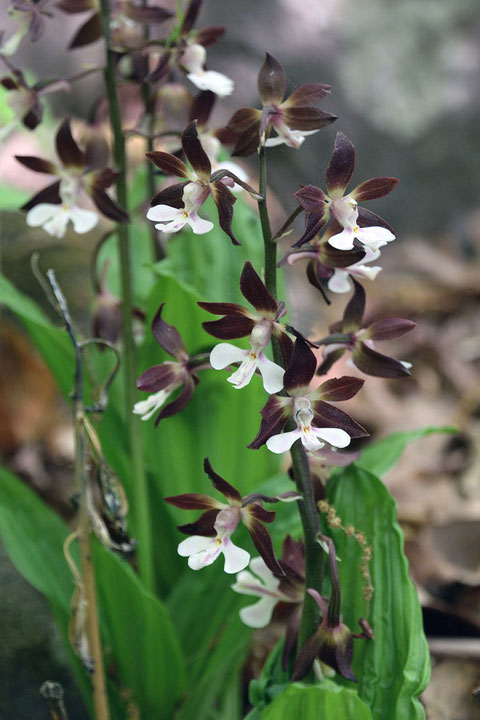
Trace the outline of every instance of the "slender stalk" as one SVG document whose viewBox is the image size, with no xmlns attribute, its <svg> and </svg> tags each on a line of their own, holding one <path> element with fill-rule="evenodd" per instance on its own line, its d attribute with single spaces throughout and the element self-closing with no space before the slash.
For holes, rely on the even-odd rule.
<svg viewBox="0 0 480 720">
<path fill-rule="evenodd" d="M 132 501 L 135 531 L 138 539 L 138 558 L 140 575 L 148 588 L 153 590 L 154 582 L 154 574 L 151 539 L 151 521 L 149 507 L 148 486 L 143 461 L 143 451 L 139 419 L 131 412 L 135 401 L 136 371 L 136 357 L 132 326 L 132 287 L 130 269 L 131 262 L 129 228 L 126 223 L 120 223 L 117 229 L 121 273 L 124 353 L 125 410 L 133 481 L 133 494 Z M 114 142 L 114 157 L 119 176 L 116 183 L 117 199 L 122 208 L 127 209 L 127 165 L 124 135 L 122 130 L 120 108 L 116 88 L 115 65 L 115 55 L 111 45 L 109 0 L 100 0 L 101 13 L 106 49 L 105 83 Z"/>
<path fill-rule="evenodd" d="M 321 593 L 324 571 L 324 555 L 316 539 L 319 528 L 318 514 L 315 502 L 313 486 L 307 456 L 300 441 L 296 441 L 291 449 L 292 464 L 296 486 L 304 498 L 298 503 L 304 532 L 305 544 L 306 579 L 306 588 L 312 588 Z M 265 284 L 270 293 L 276 298 L 277 288 L 276 244 L 273 240 L 271 230 L 266 201 L 267 191 L 267 180 L 265 146 L 261 146 L 259 152 L 259 192 L 262 197 L 258 204 L 265 250 Z M 299 648 L 303 643 L 315 630 L 318 623 L 318 608 L 314 600 L 305 590 L 304 605 L 302 615 L 299 638 Z M 272 338 L 274 358 L 278 364 L 283 365 L 277 342 Z"/>
<path fill-rule="evenodd" d="M 88 510 L 88 476 L 84 416 L 83 383 L 83 364 L 82 347 L 75 336 L 67 305 L 62 292 L 58 285 L 53 271 L 49 269 L 47 276 L 51 286 L 66 328 L 74 348 L 75 358 L 74 388 L 72 396 L 75 433 L 75 472 L 76 486 L 79 497 L 79 524 L 76 533 L 79 540 L 81 563 L 81 575 L 86 602 L 86 629 L 91 657 L 93 661 L 93 672 L 91 678 L 96 720 L 109 720 L 110 716 L 106 687 L 98 618 L 95 580 L 91 549 L 91 525 Z"/>
</svg>

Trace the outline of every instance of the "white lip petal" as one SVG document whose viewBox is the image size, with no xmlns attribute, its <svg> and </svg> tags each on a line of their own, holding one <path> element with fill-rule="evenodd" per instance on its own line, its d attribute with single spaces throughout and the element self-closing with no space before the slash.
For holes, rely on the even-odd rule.
<svg viewBox="0 0 480 720">
<path fill-rule="evenodd" d="M 228 343 L 220 343 L 213 348 L 210 354 L 210 362 L 212 367 L 217 370 L 222 369 L 235 362 L 243 361 L 249 353 L 249 351 L 241 349 Z"/>
<path fill-rule="evenodd" d="M 192 73 L 198 72 L 202 69 L 205 63 L 207 54 L 206 49 L 201 45 L 197 43 L 193 43 L 187 46 L 180 59 L 180 63 L 184 68 Z"/>
<path fill-rule="evenodd" d="M 300 438 L 301 432 L 299 428 L 295 429 L 295 430 L 285 433 L 275 435 L 271 437 L 266 441 L 266 445 L 269 450 L 277 454 L 280 454 L 288 451 L 296 440 Z"/>
<path fill-rule="evenodd" d="M 45 203 L 41 203 L 36 205 L 28 211 L 26 218 L 27 225 L 33 227 L 37 227 L 42 225 L 62 210 L 62 206 L 58 204 Z"/>
<path fill-rule="evenodd" d="M 240 366 L 232 375 L 227 378 L 227 381 L 231 383 L 236 389 L 241 389 L 247 385 L 248 385 L 256 370 L 258 363 L 258 358 L 249 356 L 245 357 Z"/>
<path fill-rule="evenodd" d="M 246 551 L 234 544 L 229 537 L 225 537 L 222 542 L 221 550 L 223 553 L 225 558 L 224 571 L 228 574 L 233 574 L 239 572 L 248 566 L 250 559 L 250 554 Z"/>
<path fill-rule="evenodd" d="M 331 292 L 340 293 L 344 293 L 349 292 L 351 288 L 351 284 L 348 271 L 343 270 L 339 269 L 335 269 L 333 276 L 328 280 L 328 288 Z"/>
<path fill-rule="evenodd" d="M 280 366 L 270 360 L 262 353 L 258 357 L 258 368 L 263 380 L 263 386 L 267 393 L 272 394 L 276 393 L 283 389 L 283 380 L 285 372 Z"/>
<path fill-rule="evenodd" d="M 214 228 L 214 224 L 210 221 L 200 218 L 195 212 L 191 212 L 187 218 L 187 222 L 190 226 L 195 234 L 205 234 L 209 232 Z"/>
<path fill-rule="evenodd" d="M 336 447 L 342 448 L 347 447 L 352 440 L 346 431 L 336 428 L 316 428 L 312 427 L 312 432 L 318 437 Z"/>
<path fill-rule="evenodd" d="M 333 247 L 340 250 L 351 250 L 354 246 L 355 233 L 351 229 L 345 228 L 342 232 L 335 235 L 329 238 L 328 243 Z"/>
<path fill-rule="evenodd" d="M 225 97 L 233 93 L 234 87 L 234 83 L 231 79 L 224 75 L 215 71 L 210 71 L 198 70 L 200 71 L 192 72 L 187 74 L 188 79 L 198 88 L 201 90 L 210 90 L 220 97 Z"/>
<path fill-rule="evenodd" d="M 278 603 L 278 598 L 270 597 L 262 597 L 258 602 L 243 608 L 239 612 L 240 618 L 245 625 L 254 628 L 261 628 L 266 627 L 270 623 L 274 607 Z"/>
<path fill-rule="evenodd" d="M 215 543 L 215 538 L 200 536 L 189 536 L 179 543 L 177 550 L 178 554 L 183 557 L 187 557 L 194 554 L 206 551 L 208 549 Z"/>
<path fill-rule="evenodd" d="M 157 222 L 166 222 L 171 221 L 183 215 L 182 210 L 166 205 L 157 205 L 150 208 L 147 213 L 146 217 L 150 220 Z"/>
<path fill-rule="evenodd" d="M 279 579 L 275 577 L 268 567 L 266 565 L 262 557 L 254 557 L 250 562 L 250 568 L 252 572 L 260 578 L 263 582 L 266 588 L 271 589 L 277 589 L 280 583 Z"/>
<path fill-rule="evenodd" d="M 91 231 L 98 223 L 99 217 L 95 212 L 76 207 L 70 211 L 70 218 L 73 224 L 74 231 L 79 234 L 84 234 Z"/>
<path fill-rule="evenodd" d="M 356 233 L 356 237 L 363 243 L 371 248 L 371 249 L 376 250 L 391 241 L 395 240 L 395 235 L 385 228 L 376 226 L 359 228 Z"/>
</svg>

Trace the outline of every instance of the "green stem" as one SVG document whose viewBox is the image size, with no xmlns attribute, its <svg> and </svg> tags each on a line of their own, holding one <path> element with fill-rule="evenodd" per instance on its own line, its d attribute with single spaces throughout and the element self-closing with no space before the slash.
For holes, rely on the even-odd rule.
<svg viewBox="0 0 480 720">
<path fill-rule="evenodd" d="M 318 607 L 313 599 L 306 591 L 309 587 L 321 593 L 324 571 L 324 554 L 316 539 L 319 528 L 318 516 L 307 455 L 300 441 L 296 441 L 292 447 L 291 452 L 293 471 L 296 485 L 303 498 L 298 504 L 304 533 L 305 545 L 306 579 L 305 593 L 299 638 L 299 648 L 308 637 L 314 633 L 318 624 Z M 259 153 L 259 193 L 262 197 L 258 204 L 265 251 L 265 284 L 270 293 L 276 298 L 277 288 L 276 243 L 272 240 L 272 236 L 266 201 L 267 189 L 266 155 L 264 146 L 260 146 Z M 283 365 L 277 342 L 272 337 L 272 343 L 275 362 Z"/>
<path fill-rule="evenodd" d="M 136 356 L 132 325 L 132 312 L 133 308 L 129 227 L 127 223 L 120 223 L 117 230 L 121 277 L 123 323 L 124 357 L 125 409 L 131 463 L 132 479 L 132 501 L 135 533 L 138 539 L 138 559 L 140 575 L 148 588 L 153 590 L 154 582 L 154 570 L 151 537 L 151 519 L 149 509 L 148 485 L 143 462 L 143 450 L 139 419 L 133 414 L 132 409 L 135 402 L 136 372 Z M 114 157 L 119 176 L 116 183 L 117 201 L 122 208 L 127 209 L 128 204 L 127 183 L 127 164 L 125 142 L 121 122 L 121 113 L 116 88 L 115 65 L 115 54 L 111 46 L 109 4 L 108 0 L 100 0 L 103 30 L 106 47 L 106 58 L 105 81 L 112 131 L 114 139 Z"/>
</svg>

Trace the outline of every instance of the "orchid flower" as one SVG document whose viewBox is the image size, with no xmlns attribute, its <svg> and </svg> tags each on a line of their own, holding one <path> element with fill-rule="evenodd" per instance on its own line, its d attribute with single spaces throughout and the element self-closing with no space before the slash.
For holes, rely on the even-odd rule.
<svg viewBox="0 0 480 720">
<path fill-rule="evenodd" d="M 199 140 L 196 121 L 189 124 L 182 134 L 182 144 L 184 152 L 193 169 L 189 168 L 184 162 L 174 155 L 159 151 L 147 152 L 147 157 L 165 173 L 186 179 L 185 181 L 166 188 L 157 194 L 151 201 L 151 208 L 146 216 L 150 219 L 165 223 L 161 228 L 165 232 L 177 232 L 188 223 L 195 233 L 207 233 L 214 225 L 198 217 L 197 211 L 211 194 L 218 208 L 220 226 L 235 246 L 240 244 L 232 232 L 233 206 L 236 199 L 222 181 L 224 177 L 229 177 L 244 188 L 256 198 L 260 197 L 253 189 L 232 173 L 224 169 L 213 172 L 210 160 Z"/>
<path fill-rule="evenodd" d="M 367 435 L 366 430 L 345 413 L 327 402 L 351 399 L 363 385 L 363 381 L 357 378 L 347 376 L 328 380 L 310 392 L 309 386 L 316 370 L 316 358 L 306 341 L 297 336 L 290 365 L 285 372 L 284 381 L 285 396 L 272 395 L 261 411 L 262 421 L 258 434 L 248 447 L 256 450 L 264 444 L 274 453 L 282 453 L 288 451 L 296 440 L 300 440 L 307 451 L 315 452 L 323 447 L 325 441 L 336 447 L 342 448 L 348 446 L 351 439 Z M 297 425 L 295 429 L 282 434 L 282 430 L 291 417 Z"/>
<path fill-rule="evenodd" d="M 262 376 L 265 390 L 270 393 L 282 390 L 284 370 L 265 356 L 264 351 L 270 342 L 273 333 L 279 343 L 285 360 L 289 361 L 292 349 L 292 342 L 286 331 L 286 326 L 277 322 L 285 312 L 283 303 L 278 303 L 268 291 L 249 261 L 244 266 L 240 280 L 240 288 L 243 295 L 253 306 L 257 312 L 255 313 L 235 303 L 217 303 L 199 302 L 200 307 L 213 314 L 224 315 L 222 319 L 203 323 L 204 329 L 213 336 L 222 339 L 230 339 L 244 337 L 250 334 L 250 347 L 247 351 L 227 343 L 221 343 L 213 348 L 210 357 L 211 366 L 215 369 L 222 369 L 235 362 L 241 362 L 240 368 L 227 379 L 238 389 L 245 387 L 250 381 L 257 368 Z"/>
<path fill-rule="evenodd" d="M 128 222 L 128 216 L 105 191 L 116 179 L 117 173 L 107 167 L 102 167 L 108 155 L 108 150 L 102 139 L 93 136 L 87 140 L 85 150 L 81 150 L 71 134 L 70 120 L 66 117 L 56 134 L 56 149 L 60 160 L 59 164 L 32 156 L 16 156 L 17 160 L 23 165 L 33 171 L 57 176 L 57 180 L 33 196 L 21 209 L 28 211 L 27 223 L 32 226 L 42 225 L 47 232 L 58 237 L 63 236 L 70 220 L 76 232 L 85 233 L 92 229 L 98 222 L 98 213 L 80 208 L 79 202 L 84 195 L 89 196 L 97 208 L 102 214 L 116 222 Z"/>
<path fill-rule="evenodd" d="M 45 29 L 45 17 L 51 17 L 51 13 L 48 10 L 47 6 L 51 0 L 35 0 L 35 3 L 30 0 L 13 0 L 8 11 L 9 16 L 17 23 L 17 30 L 5 41 L 2 32 L 0 32 L 0 53 L 3 57 L 12 55 L 17 51 L 22 40 L 28 33 L 31 42 L 35 42 L 43 36 Z"/>
<path fill-rule="evenodd" d="M 206 71 L 204 68 L 206 61 L 206 50 L 203 45 L 196 43 L 188 44 L 179 59 L 179 63 L 187 72 L 187 77 L 195 86 L 201 90 L 210 90 L 220 97 L 225 97 L 232 94 L 234 87 L 234 83 L 231 79 L 224 75 L 215 71 Z"/>
<path fill-rule="evenodd" d="M 352 250 L 355 239 L 375 251 L 396 238 L 386 222 L 376 214 L 358 206 L 359 202 L 382 197 L 390 193 L 399 182 L 395 177 L 379 177 L 368 180 L 360 184 L 349 194 L 345 195 L 346 188 L 353 174 L 355 162 L 355 152 L 353 143 L 340 131 L 336 136 L 333 152 L 326 173 L 326 181 L 327 193 L 312 185 L 305 186 L 294 195 L 307 214 L 305 232 L 294 247 L 299 247 L 312 239 L 333 216 L 340 226 L 340 232 L 331 235 L 328 240 L 331 246 L 340 250 Z"/>
<path fill-rule="evenodd" d="M 142 416 L 142 420 L 148 420 L 157 410 L 161 410 L 155 421 L 156 427 L 162 418 L 169 417 L 183 410 L 192 398 L 195 387 L 199 381 L 196 371 L 204 369 L 208 366 L 203 356 L 190 357 L 177 330 L 163 320 L 162 315 L 164 304 L 162 302 L 152 321 L 151 328 L 153 336 L 162 349 L 175 359 L 147 369 L 137 380 L 137 389 L 151 393 L 146 400 L 140 401 L 134 405 L 133 412 Z M 183 388 L 179 395 L 171 402 L 164 407 L 163 406 L 172 393 L 179 387 Z"/>
<path fill-rule="evenodd" d="M 205 511 L 196 522 L 177 528 L 182 532 L 190 536 L 179 544 L 178 553 L 184 557 L 188 557 L 188 564 L 191 569 L 198 570 L 211 564 L 222 554 L 224 555 L 224 571 L 229 574 L 240 572 L 249 564 L 250 554 L 232 543 L 231 536 L 241 522 L 246 526 L 258 551 L 269 569 L 283 577 L 284 572 L 275 557 L 270 536 L 263 524 L 272 522 L 276 512 L 265 510 L 262 505 L 263 496 L 251 495 L 242 498 L 238 491 L 215 472 L 207 457 L 204 462 L 204 469 L 216 490 L 223 494 L 227 502 L 221 502 L 209 496 L 196 493 L 186 494 L 164 498 L 166 502 L 182 509 L 201 509 Z M 266 498 L 270 502 L 276 502 L 280 497 Z"/>
<path fill-rule="evenodd" d="M 237 139 L 232 155 L 245 156 L 255 153 L 260 142 L 268 146 L 283 144 L 298 149 L 302 144 L 305 137 L 314 133 L 332 123 L 337 117 L 314 107 L 318 102 L 330 92 L 330 86 L 320 83 L 311 83 L 295 89 L 288 98 L 284 99 L 287 83 L 286 75 L 281 63 L 268 53 L 258 76 L 258 89 L 263 106 L 263 110 L 251 108 L 242 108 L 235 112 L 228 122 L 227 129 L 235 134 Z M 273 128 L 278 136 L 270 139 L 269 134 Z"/>
<path fill-rule="evenodd" d="M 415 328 L 415 323 L 409 320 L 401 318 L 388 318 L 376 321 L 366 327 L 362 327 L 362 322 L 365 311 L 365 292 L 363 288 L 353 277 L 354 293 L 347 306 L 342 320 L 330 326 L 330 335 L 318 341 L 319 345 L 325 346 L 323 352 L 323 361 L 318 370 L 319 375 L 326 373 L 332 366 L 347 350 L 351 352 L 351 359 L 354 366 L 366 374 L 386 378 L 396 378 L 408 376 L 410 364 L 395 359 L 379 353 L 372 348 L 373 342 L 397 338 L 402 336 Z"/>
</svg>

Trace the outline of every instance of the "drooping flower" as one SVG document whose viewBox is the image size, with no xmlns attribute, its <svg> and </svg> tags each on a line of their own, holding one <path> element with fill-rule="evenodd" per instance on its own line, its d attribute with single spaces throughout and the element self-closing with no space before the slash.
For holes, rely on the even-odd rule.
<svg viewBox="0 0 480 720">
<path fill-rule="evenodd" d="M 223 180 L 227 177 L 243 187 L 254 197 L 258 199 L 259 195 L 248 185 L 228 170 L 220 169 L 213 173 L 210 160 L 199 140 L 196 121 L 189 124 L 182 134 L 182 144 L 184 152 L 193 169 L 189 168 L 184 162 L 174 155 L 159 151 L 147 152 L 147 157 L 165 173 L 186 179 L 185 181 L 166 188 L 158 193 L 151 201 L 151 207 L 146 217 L 165 223 L 161 228 L 164 232 L 177 232 L 188 223 L 195 232 L 204 233 L 209 231 L 214 225 L 198 217 L 197 211 L 211 194 L 217 206 L 220 226 L 235 246 L 240 244 L 232 232 L 233 206 L 237 199 L 226 186 Z"/>
<path fill-rule="evenodd" d="M 142 420 L 149 420 L 155 412 L 160 411 L 155 420 L 155 427 L 164 418 L 172 416 L 185 408 L 192 398 L 195 387 L 199 381 L 197 371 L 209 367 L 206 356 L 189 356 L 182 339 L 176 328 L 166 323 L 162 317 L 164 303 L 162 303 L 156 313 L 152 321 L 151 328 L 153 336 L 162 349 L 175 359 L 172 361 L 167 361 L 146 370 L 137 380 L 137 389 L 151 393 L 147 399 L 136 403 L 133 409 L 134 413 L 140 415 Z M 164 407 L 166 401 L 180 386 L 182 389 L 178 396 Z"/>
<path fill-rule="evenodd" d="M 311 83 L 300 87 L 293 91 L 289 97 L 284 100 L 287 83 L 286 75 L 281 63 L 268 53 L 258 76 L 258 89 L 263 106 L 263 110 L 251 108 L 242 108 L 235 112 L 228 122 L 227 128 L 238 137 L 232 155 L 245 156 L 255 153 L 260 142 L 264 142 L 268 146 L 283 144 L 298 149 L 302 144 L 305 137 L 314 133 L 332 123 L 337 117 L 314 107 L 318 102 L 330 92 L 330 86 L 322 83 Z M 268 138 L 272 129 L 276 130 L 277 136 L 273 138 Z"/>
<path fill-rule="evenodd" d="M 17 160 L 23 165 L 33 171 L 57 176 L 57 180 L 33 196 L 21 209 L 28 211 L 27 224 L 34 226 L 42 225 L 46 231 L 58 237 L 63 236 L 70 220 L 76 232 L 83 233 L 87 232 L 95 226 L 98 220 L 98 214 L 92 211 L 81 209 L 80 203 L 85 195 L 89 197 L 101 213 L 116 222 L 129 222 L 128 216 L 105 191 L 116 179 L 117 173 L 105 166 L 108 150 L 101 138 L 90 136 L 83 151 L 72 137 L 70 126 L 70 121 L 67 117 L 61 125 L 56 135 L 56 149 L 60 160 L 59 164 L 33 156 L 16 156 Z"/>
<path fill-rule="evenodd" d="M 379 353 L 372 348 L 373 342 L 398 338 L 415 328 L 416 324 L 412 321 L 401 318 L 387 318 L 376 321 L 365 327 L 361 327 L 365 309 L 365 292 L 363 288 L 353 277 L 354 293 L 347 306 L 342 320 L 330 326 L 330 335 L 318 341 L 318 345 L 324 345 L 323 361 L 318 370 L 319 375 L 326 373 L 332 366 L 346 351 L 350 351 L 352 364 L 366 374 L 386 378 L 398 378 L 410 375 L 409 364 Z"/>
<path fill-rule="evenodd" d="M 51 0 L 36 0 L 33 2 L 30 0 L 12 0 L 8 12 L 9 16 L 17 25 L 17 30 L 7 39 L 4 38 L 4 31 L 0 31 L 0 53 L 3 57 L 13 55 L 17 50 L 23 38 L 27 35 L 29 35 L 31 42 L 35 42 L 43 36 L 45 28 L 45 17 L 52 17 L 47 7 Z"/>
<path fill-rule="evenodd" d="M 315 452 L 323 447 L 325 442 L 340 448 L 346 447 L 352 439 L 367 435 L 366 431 L 346 413 L 331 405 L 329 401 L 340 401 L 349 399 L 355 395 L 363 385 L 363 380 L 347 376 L 328 380 L 312 391 L 308 390 L 316 368 L 316 358 L 306 342 L 301 337 L 297 337 L 290 365 L 285 372 L 284 381 L 285 396 L 272 395 L 261 411 L 262 421 L 259 432 L 248 448 L 257 449 L 264 444 L 274 453 L 282 453 L 288 451 L 296 440 L 300 440 L 308 451 Z M 291 417 L 298 427 L 285 433 L 281 432 Z"/>
<path fill-rule="evenodd" d="M 242 498 L 238 491 L 215 472 L 207 457 L 204 462 L 204 469 L 216 490 L 223 494 L 228 503 L 221 502 L 207 495 L 192 493 L 164 498 L 166 502 L 182 509 L 200 509 L 205 511 L 196 522 L 178 527 L 180 531 L 190 536 L 179 544 L 178 551 L 181 556 L 188 557 L 188 564 L 191 569 L 198 570 L 211 564 L 223 553 L 225 559 L 224 572 L 231 574 L 239 572 L 249 564 L 250 554 L 232 543 L 231 536 L 241 522 L 246 526 L 258 551 L 269 569 L 283 577 L 284 572 L 275 557 L 270 536 L 263 523 L 273 522 L 275 512 L 265 510 L 262 505 L 263 496 L 253 494 Z M 280 497 L 266 499 L 270 502 L 276 502 Z"/>
<path fill-rule="evenodd" d="M 328 241 L 331 246 L 340 250 L 352 250 L 355 240 L 376 250 L 396 238 L 386 222 L 376 214 L 358 206 L 359 202 L 382 197 L 390 193 L 398 183 L 397 178 L 387 177 L 372 178 L 360 184 L 349 194 L 345 195 L 346 188 L 352 176 L 355 162 L 355 152 L 353 144 L 342 132 L 336 134 L 334 149 L 326 173 L 326 193 L 316 186 L 310 185 L 303 187 L 294 195 L 307 214 L 305 231 L 294 247 L 299 247 L 312 239 L 333 216 L 340 226 L 340 232 L 330 235 Z"/>
<path fill-rule="evenodd" d="M 349 628 L 343 623 L 341 613 L 341 592 L 334 544 L 330 537 L 321 535 L 318 542 L 328 546 L 331 584 L 331 595 L 327 605 L 323 597 L 314 589 L 308 589 L 308 592 L 317 604 L 321 614 L 321 621 L 318 628 L 300 649 L 295 660 L 292 677 L 292 681 L 301 680 L 309 671 L 317 657 L 324 663 L 332 668 L 346 679 L 354 682 L 358 682 L 351 667 L 353 655 L 353 635 Z"/>
</svg>

